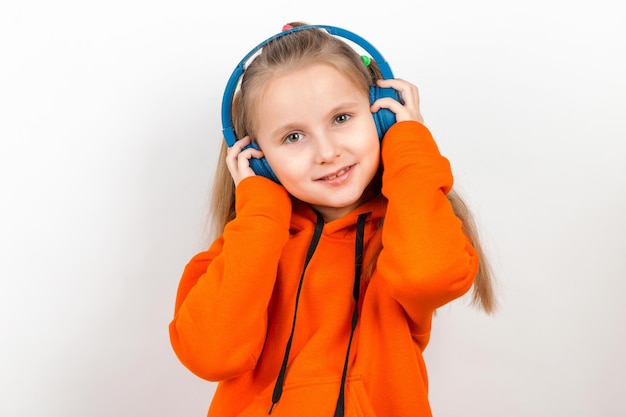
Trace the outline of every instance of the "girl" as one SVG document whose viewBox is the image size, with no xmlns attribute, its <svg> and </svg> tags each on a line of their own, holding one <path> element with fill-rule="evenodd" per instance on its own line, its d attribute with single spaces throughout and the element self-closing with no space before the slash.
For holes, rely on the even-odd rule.
<svg viewBox="0 0 626 417">
<path fill-rule="evenodd" d="M 473 301 L 488 313 L 494 308 L 490 274 L 468 210 L 452 189 L 452 170 L 423 123 L 417 87 L 401 79 L 382 79 L 377 63 L 361 57 L 349 45 L 317 27 L 294 31 L 267 43 L 246 69 L 232 103 L 232 119 L 238 140 L 229 148 L 224 144 L 216 175 L 212 205 L 217 236 L 208 250 L 195 256 L 187 265 L 180 282 L 170 334 L 173 347 L 180 361 L 200 378 L 219 382 L 208 413 L 209 417 L 250 416 L 303 417 L 344 416 L 384 417 L 431 416 L 426 369 L 422 354 L 428 343 L 434 310 L 474 289 Z M 380 140 L 372 114 L 384 108 L 394 112 L 397 121 Z M 372 85 L 399 91 L 403 101 L 385 97 L 370 103 L 368 92 Z M 264 157 L 278 181 L 255 174 L 249 161 Z"/>
</svg>

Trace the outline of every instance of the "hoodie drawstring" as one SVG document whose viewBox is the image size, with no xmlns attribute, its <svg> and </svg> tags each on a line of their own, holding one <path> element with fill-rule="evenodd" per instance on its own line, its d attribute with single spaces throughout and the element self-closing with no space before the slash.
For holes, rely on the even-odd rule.
<svg viewBox="0 0 626 417">
<path fill-rule="evenodd" d="M 345 393 L 345 385 L 347 374 L 351 346 L 358 319 L 358 314 L 360 290 L 360 283 L 363 260 L 364 233 L 364 229 L 366 218 L 371 213 L 365 213 L 358 216 L 357 224 L 355 250 L 355 268 L 353 292 L 353 296 L 355 303 L 352 317 L 351 330 L 345 359 L 339 395 L 337 401 L 334 417 L 344 417 Z"/>
<path fill-rule="evenodd" d="M 334 417 L 344 417 L 345 393 L 345 384 L 347 376 L 351 346 L 358 319 L 358 314 L 360 291 L 360 283 L 363 259 L 364 241 L 364 228 L 366 219 L 371 213 L 367 212 L 358 216 L 356 228 L 355 259 L 355 269 L 353 291 L 353 296 L 355 303 L 351 323 L 351 329 L 343 370 L 341 383 L 335 411 Z M 272 413 L 274 407 L 281 398 L 289 356 L 295 330 L 298 305 L 303 283 L 305 272 L 309 262 L 317 246 L 323 230 L 324 222 L 322 216 L 318 213 L 317 220 L 313 236 L 308 248 L 302 274 L 299 283 L 296 296 L 293 321 L 290 335 L 286 346 L 283 360 L 279 374 L 276 381 L 272 397 L 272 404 L 269 410 L 268 414 Z"/>
<path fill-rule="evenodd" d="M 280 371 L 276 381 L 272 397 L 272 404 L 268 413 L 271 414 L 274 407 L 282 395 L 282 393 L 289 355 L 295 330 L 297 314 L 299 299 L 303 283 L 305 272 L 309 262 L 316 248 L 322 233 L 324 225 L 324 219 L 318 212 L 314 233 L 308 248 L 303 269 L 299 283 L 296 296 L 294 312 L 291 331 L 285 350 L 284 356 Z"/>
</svg>

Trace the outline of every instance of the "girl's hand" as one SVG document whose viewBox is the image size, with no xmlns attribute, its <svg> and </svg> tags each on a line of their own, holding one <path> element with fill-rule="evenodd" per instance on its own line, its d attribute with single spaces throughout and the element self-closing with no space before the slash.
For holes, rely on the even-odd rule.
<svg viewBox="0 0 626 417">
<path fill-rule="evenodd" d="M 250 138 L 251 137 L 247 136 L 237 141 L 227 150 L 226 163 L 227 167 L 234 181 L 236 187 L 245 178 L 256 175 L 250 166 L 249 162 L 250 158 L 263 158 L 263 152 L 259 149 L 251 147 L 243 149 L 252 142 Z"/>
<path fill-rule="evenodd" d="M 396 116 L 397 122 L 411 120 L 417 121 L 423 124 L 424 120 L 420 110 L 420 101 L 418 88 L 414 85 L 402 79 L 382 79 L 377 81 L 378 86 L 384 88 L 393 88 L 398 92 L 404 104 L 401 103 L 391 98 L 382 98 L 375 101 L 371 108 L 372 112 L 376 112 L 381 108 L 386 108 L 392 111 Z"/>
</svg>

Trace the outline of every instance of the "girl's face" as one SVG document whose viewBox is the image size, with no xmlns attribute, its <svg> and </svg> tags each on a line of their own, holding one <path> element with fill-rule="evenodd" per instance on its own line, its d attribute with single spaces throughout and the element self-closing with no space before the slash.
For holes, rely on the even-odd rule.
<svg viewBox="0 0 626 417">
<path fill-rule="evenodd" d="M 261 104 L 255 113 L 256 140 L 270 166 L 287 191 L 296 198 L 308 203 L 321 214 L 327 222 L 338 218 L 350 212 L 360 204 L 364 192 L 377 172 L 380 154 L 380 145 L 368 98 L 364 92 L 356 88 L 348 78 L 332 67 L 321 63 L 279 75 L 269 82 L 262 97 Z"/>
</svg>

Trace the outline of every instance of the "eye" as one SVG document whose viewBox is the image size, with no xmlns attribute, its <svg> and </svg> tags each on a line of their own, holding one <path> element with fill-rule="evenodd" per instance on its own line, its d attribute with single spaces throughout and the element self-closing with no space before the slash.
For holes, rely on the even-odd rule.
<svg viewBox="0 0 626 417">
<path fill-rule="evenodd" d="M 286 136 L 283 141 L 285 143 L 295 143 L 299 142 L 302 138 L 302 134 L 298 132 L 293 132 L 295 133 L 291 133 Z"/>
<path fill-rule="evenodd" d="M 342 114 L 335 117 L 334 122 L 336 124 L 342 124 L 348 121 L 351 117 L 350 115 L 346 114 Z"/>
</svg>

